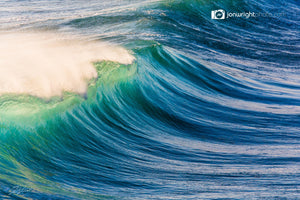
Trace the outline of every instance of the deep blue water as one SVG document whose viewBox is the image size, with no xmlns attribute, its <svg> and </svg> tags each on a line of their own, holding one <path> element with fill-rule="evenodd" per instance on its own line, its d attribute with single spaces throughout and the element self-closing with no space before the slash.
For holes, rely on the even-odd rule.
<svg viewBox="0 0 300 200">
<path fill-rule="evenodd" d="M 107 61 L 95 64 L 104 71 L 99 76 L 93 95 L 81 98 L 69 107 L 58 107 L 55 112 L 46 112 L 43 117 L 21 116 L 31 121 L 0 118 L 0 199 L 285 199 L 300 199 L 300 14 L 300 3 L 296 0 L 281 1 L 277 0 L 214 0 L 119 1 L 23 0 L 1 0 L 0 5 L 0 32 L 48 31 L 78 35 L 93 41 L 105 41 L 126 47 L 136 59 L 133 64 L 126 66 Z M 211 10 L 223 9 L 229 12 L 283 13 L 282 16 L 252 17 L 248 18 L 211 19 Z M 17 95 L 0 98 L 0 110 L 5 109 L 9 101 L 45 106 L 50 103 L 34 97 L 27 99 Z"/>
</svg>

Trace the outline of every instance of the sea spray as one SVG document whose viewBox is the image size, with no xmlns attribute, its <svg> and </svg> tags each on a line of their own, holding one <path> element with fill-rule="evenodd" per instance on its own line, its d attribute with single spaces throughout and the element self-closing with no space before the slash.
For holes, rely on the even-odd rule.
<svg viewBox="0 0 300 200">
<path fill-rule="evenodd" d="M 87 91 L 88 80 L 98 77 L 93 62 L 105 61 L 113 61 L 125 64 L 130 64 L 135 59 L 124 48 L 101 42 L 88 42 L 80 40 L 74 38 L 53 33 L 48 33 L 36 32 L 34 33 L 26 33 L 0 34 L 0 95 L 7 94 L 27 94 L 44 98 L 49 98 L 55 96 L 61 96 L 64 91 L 82 94 Z"/>
</svg>

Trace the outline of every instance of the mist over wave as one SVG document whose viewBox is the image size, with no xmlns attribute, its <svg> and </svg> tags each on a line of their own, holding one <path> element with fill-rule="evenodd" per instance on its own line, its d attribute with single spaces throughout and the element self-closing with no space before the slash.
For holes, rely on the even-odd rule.
<svg viewBox="0 0 300 200">
<path fill-rule="evenodd" d="M 113 61 L 125 64 L 131 64 L 134 58 L 128 51 L 123 48 L 110 44 L 96 41 L 92 42 L 77 39 L 73 36 L 64 35 L 56 33 L 38 32 L 32 33 L 18 33 L 0 34 L 0 90 L 0 94 L 27 94 L 47 98 L 55 96 L 61 96 L 64 91 L 72 92 L 82 94 L 86 92 L 89 80 L 93 78 L 97 78 L 97 73 L 93 63 L 101 61 Z"/>
</svg>

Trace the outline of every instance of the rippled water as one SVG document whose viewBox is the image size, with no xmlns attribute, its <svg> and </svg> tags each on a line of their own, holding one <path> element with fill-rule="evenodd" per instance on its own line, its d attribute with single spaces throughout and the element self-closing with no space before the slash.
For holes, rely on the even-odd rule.
<svg viewBox="0 0 300 200">
<path fill-rule="evenodd" d="M 0 109 L 0 199 L 299 199 L 300 185 L 300 139 L 300 3 L 295 0 L 280 1 L 262 0 L 249 1 L 235 0 L 214 1 L 210 0 L 122 1 L 21 0 L 2 0 L 0 4 L 0 36 L 27 33 L 44 35 L 50 33 L 60 37 L 78 38 L 85 43 L 107 43 L 100 51 L 113 52 L 112 46 L 123 49 L 135 58 L 133 62 L 122 64 L 122 57 L 92 60 L 97 76 L 86 80 L 88 87 L 85 92 L 65 91 L 60 95 L 53 93 L 52 97 L 42 98 L 41 91 L 27 89 L 20 93 L 15 88 L 22 88 L 22 80 L 32 81 L 37 79 L 42 82 L 43 76 L 47 77 L 49 87 L 61 86 L 55 74 L 51 76 L 36 71 L 39 65 L 44 69 L 48 59 L 37 61 L 36 54 L 31 52 L 27 62 L 18 61 L 16 70 L 12 70 L 0 61 L 1 84 Z M 284 13 L 280 16 L 240 18 L 230 18 L 222 20 L 211 19 L 211 10 L 223 9 L 230 12 Z M 20 43 L 20 48 L 11 44 L 8 52 L 0 45 L 1 55 L 20 52 L 27 54 L 28 50 Z M 66 49 L 70 65 L 64 63 L 64 67 L 72 68 L 74 63 L 82 58 L 77 51 L 74 56 Z M 62 69 L 58 72 L 69 81 L 80 79 L 80 75 L 72 78 L 72 72 Z M 60 68 L 61 60 L 47 54 L 54 67 Z M 94 49 L 80 51 L 84 57 Z M 36 63 L 33 68 L 30 62 Z"/>
</svg>

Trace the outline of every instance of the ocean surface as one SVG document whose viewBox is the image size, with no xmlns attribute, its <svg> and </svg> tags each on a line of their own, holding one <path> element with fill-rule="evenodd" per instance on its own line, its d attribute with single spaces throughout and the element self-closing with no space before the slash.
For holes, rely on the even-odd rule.
<svg viewBox="0 0 300 200">
<path fill-rule="evenodd" d="M 167 0 L 161 1 L 107 0 L 0 0 L 0 199 L 49 199 L 53 200 L 150 199 L 187 200 L 210 199 L 300 199 L 300 2 L 296 0 Z M 253 12 L 269 14 L 253 17 L 234 17 L 222 19 L 212 19 L 211 11 L 220 9 L 233 13 Z"/>
</svg>

